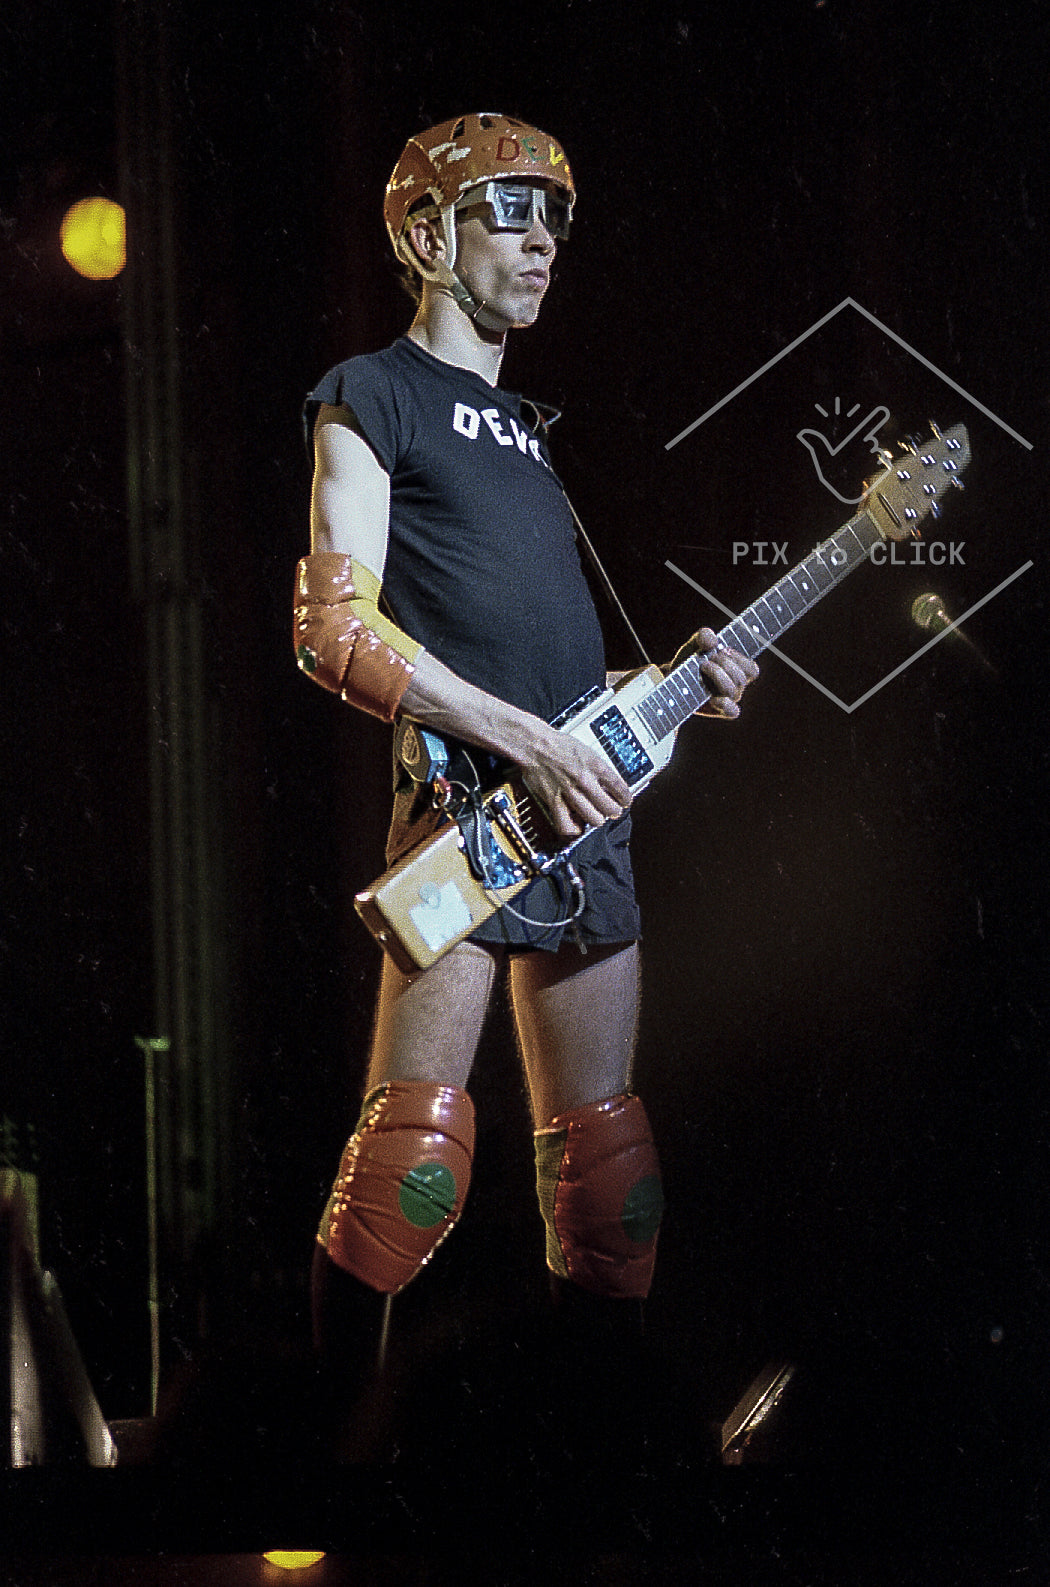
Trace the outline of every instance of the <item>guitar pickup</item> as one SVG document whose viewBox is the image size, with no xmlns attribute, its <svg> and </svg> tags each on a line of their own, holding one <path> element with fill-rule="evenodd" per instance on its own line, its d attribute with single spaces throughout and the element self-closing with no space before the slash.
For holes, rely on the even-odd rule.
<svg viewBox="0 0 1050 1587">
<path fill-rule="evenodd" d="M 590 724 L 591 731 L 604 753 L 630 787 L 654 771 L 653 763 L 617 706 L 613 704 Z"/>
</svg>

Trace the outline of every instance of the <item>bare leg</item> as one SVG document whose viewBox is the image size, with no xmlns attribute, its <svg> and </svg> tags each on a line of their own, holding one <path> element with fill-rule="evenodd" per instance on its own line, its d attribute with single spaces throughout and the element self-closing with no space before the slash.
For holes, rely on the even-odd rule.
<svg viewBox="0 0 1050 1587">
<path fill-rule="evenodd" d="M 574 947 L 564 947 L 557 953 L 533 952 L 512 958 L 510 976 L 512 1000 L 535 1122 L 540 1128 L 563 1112 L 622 1092 L 629 1088 L 636 1036 L 639 994 L 639 945 L 592 948 L 584 958 Z"/>
<path fill-rule="evenodd" d="M 423 1080 L 464 1088 L 472 1066 L 494 981 L 502 959 L 500 952 L 464 940 L 427 970 L 407 977 L 386 958 L 384 965 L 366 1091 L 390 1079 Z"/>
</svg>

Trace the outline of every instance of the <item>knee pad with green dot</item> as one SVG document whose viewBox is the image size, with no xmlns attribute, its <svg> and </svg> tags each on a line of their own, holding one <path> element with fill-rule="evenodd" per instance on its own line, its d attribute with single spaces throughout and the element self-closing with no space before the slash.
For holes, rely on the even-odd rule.
<svg viewBox="0 0 1050 1587">
<path fill-rule="evenodd" d="M 659 1227 L 664 1206 L 659 1164 L 644 1106 L 637 1096 L 621 1094 L 562 1113 L 535 1134 L 538 1196 L 547 1231 L 547 1262 L 552 1272 L 594 1293 L 612 1297 L 643 1298 L 651 1285 Z"/>
<path fill-rule="evenodd" d="M 366 1098 L 356 1130 L 347 1143 L 317 1237 L 332 1262 L 381 1293 L 396 1293 L 415 1277 L 456 1222 L 462 1210 L 470 1181 L 474 1144 L 474 1108 L 469 1096 L 459 1088 L 418 1081 L 391 1081 L 374 1089 Z"/>
</svg>

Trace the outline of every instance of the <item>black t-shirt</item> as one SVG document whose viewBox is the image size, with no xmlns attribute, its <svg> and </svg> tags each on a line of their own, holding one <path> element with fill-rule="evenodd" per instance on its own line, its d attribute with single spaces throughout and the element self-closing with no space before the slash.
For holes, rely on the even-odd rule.
<svg viewBox="0 0 1050 1587">
<path fill-rule="evenodd" d="M 403 337 L 384 351 L 351 359 L 330 371 L 308 396 L 304 415 L 310 437 L 319 404 L 348 406 L 391 481 L 390 532 L 382 590 L 399 626 L 460 676 L 513 704 L 548 719 L 605 677 L 604 651 L 598 621 L 577 553 L 571 514 L 542 439 L 524 418 L 521 398 L 487 383 L 481 376 L 438 359 Z"/>
</svg>

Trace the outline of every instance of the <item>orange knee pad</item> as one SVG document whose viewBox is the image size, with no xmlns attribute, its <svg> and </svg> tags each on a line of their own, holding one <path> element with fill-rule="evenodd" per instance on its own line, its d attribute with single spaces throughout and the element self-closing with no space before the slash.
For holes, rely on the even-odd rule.
<svg viewBox="0 0 1050 1587">
<path fill-rule="evenodd" d="M 474 1107 L 467 1093 L 457 1088 L 419 1081 L 392 1081 L 377 1088 L 366 1097 L 357 1127 L 344 1150 L 338 1173 L 316 1239 L 336 1265 L 381 1293 L 397 1293 L 416 1275 L 454 1225 L 462 1210 L 470 1181 L 474 1144 Z"/>
<path fill-rule="evenodd" d="M 547 1261 L 551 1271 L 591 1292 L 612 1297 L 644 1298 L 651 1284 L 663 1199 L 659 1164 L 644 1106 L 637 1096 L 621 1094 L 561 1114 L 535 1135 L 538 1196 L 547 1231 Z"/>
</svg>

